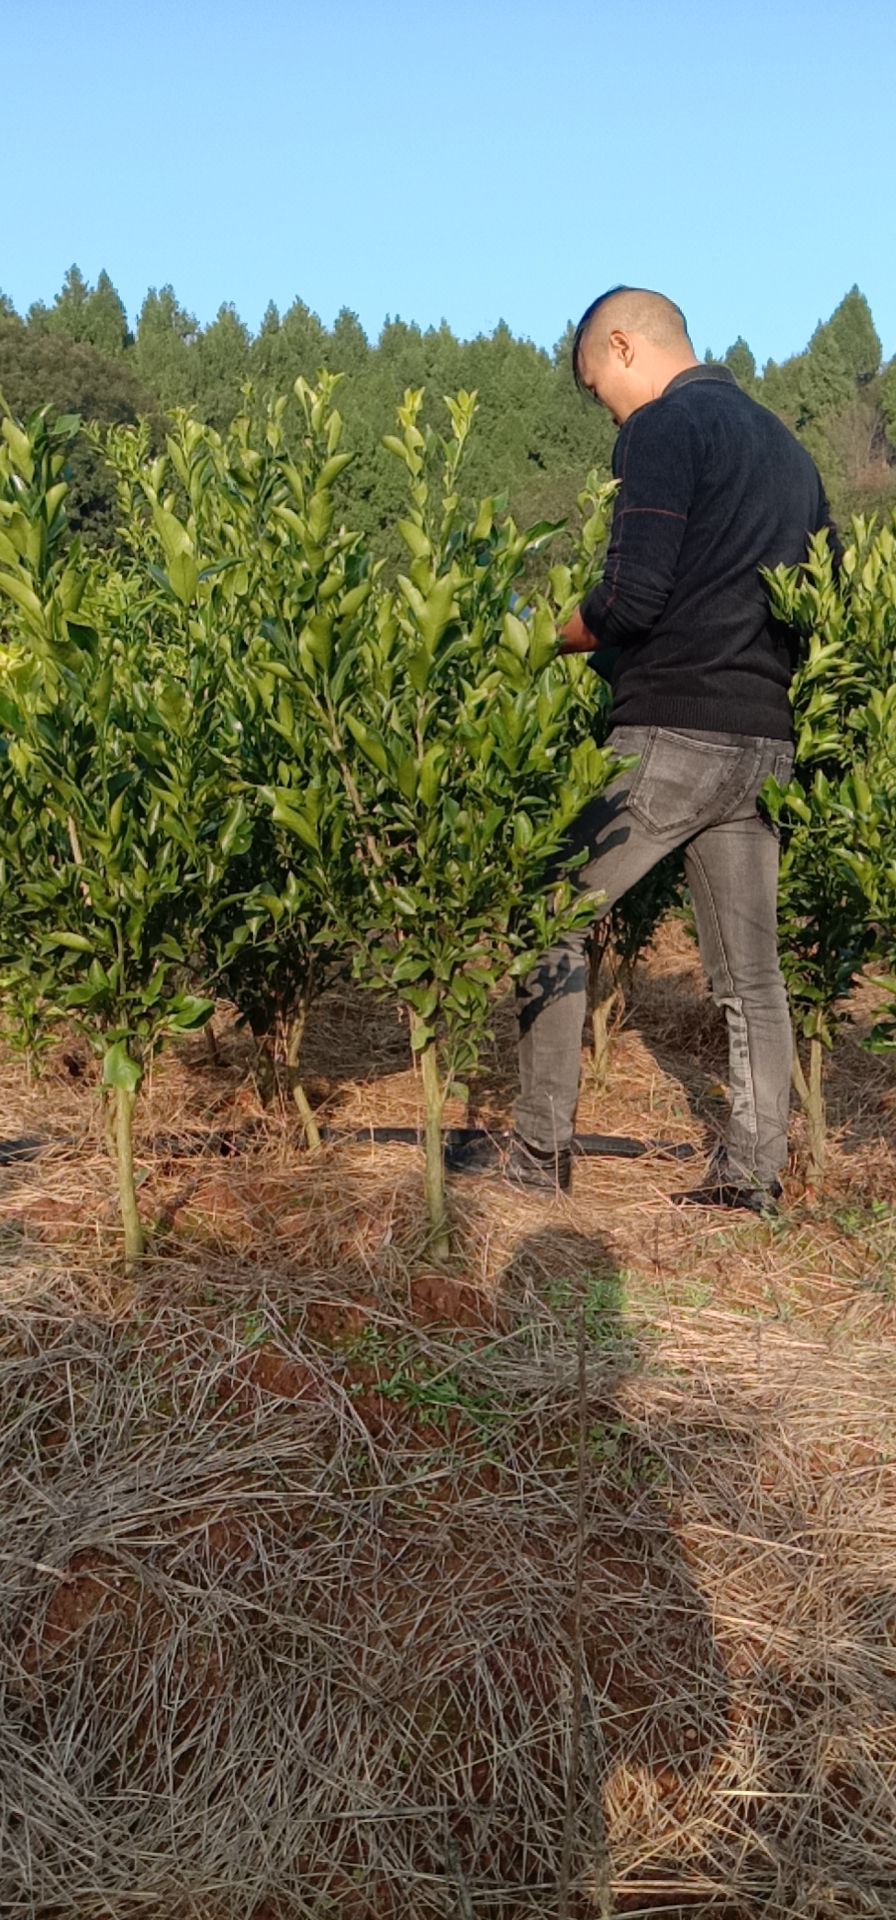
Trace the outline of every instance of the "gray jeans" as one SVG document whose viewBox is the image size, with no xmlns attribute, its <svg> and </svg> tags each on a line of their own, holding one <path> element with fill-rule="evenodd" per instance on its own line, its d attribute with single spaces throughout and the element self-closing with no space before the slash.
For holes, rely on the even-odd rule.
<svg viewBox="0 0 896 1920">
<path fill-rule="evenodd" d="M 757 809 L 757 795 L 769 774 L 786 784 L 790 777 L 794 749 L 784 741 L 750 736 L 659 728 L 619 727 L 612 731 L 609 742 L 620 755 L 640 754 L 640 763 L 584 808 L 568 837 L 570 854 L 587 847 L 590 857 L 573 875 L 578 888 L 596 894 L 596 920 L 667 853 L 681 846 L 697 925 L 701 955 L 713 997 L 727 1015 L 731 1111 L 727 1142 L 718 1162 L 721 1177 L 765 1183 L 777 1176 L 786 1161 L 792 1042 L 789 1012 L 777 951 L 778 839 Z M 571 935 L 548 953 L 517 990 L 521 1094 L 514 1110 L 514 1128 L 532 1145 L 546 1151 L 568 1147 L 575 1131 L 583 1024 L 586 1010 L 588 931 Z"/>
</svg>

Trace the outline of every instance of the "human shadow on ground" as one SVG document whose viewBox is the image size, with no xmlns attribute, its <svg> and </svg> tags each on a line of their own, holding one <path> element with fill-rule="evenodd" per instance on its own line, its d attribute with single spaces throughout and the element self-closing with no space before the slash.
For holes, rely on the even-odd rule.
<svg viewBox="0 0 896 1920">
<path fill-rule="evenodd" d="M 540 1303 L 583 1325 L 588 1345 L 588 1438 L 582 1555 L 583 1738 L 576 1780 L 578 1885 L 607 1913 L 654 1912 L 757 1920 L 761 1914 L 815 1915 L 817 1888 L 839 1885 L 844 1913 L 885 1906 L 896 1868 L 896 1744 L 896 1603 L 886 1576 L 891 1529 L 886 1504 L 865 1536 L 855 1514 L 857 1460 L 869 1476 L 880 1473 L 889 1445 L 870 1420 L 868 1435 L 842 1448 L 835 1415 L 824 1432 L 810 1400 L 807 1420 L 783 1440 L 780 1393 L 795 1364 L 784 1352 L 759 1395 L 748 1352 L 732 1367 L 730 1353 L 714 1368 L 702 1353 L 660 1361 L 649 1324 L 629 1318 L 623 1278 L 599 1240 L 547 1224 L 521 1240 L 503 1276 L 503 1290 Z M 567 1602 L 556 1614 L 557 1639 L 576 1627 Z M 819 1463 L 834 1449 L 827 1475 Z"/>
<path fill-rule="evenodd" d="M 537 1637 L 547 1664 L 563 1672 L 554 1707 L 568 1718 L 566 1793 L 569 1913 L 580 1914 L 668 1909 L 678 1888 L 677 1912 L 693 1912 L 686 1889 L 696 1863 L 681 1844 L 662 1849 L 663 1811 L 710 1773 L 729 1736 L 730 1686 L 707 1602 L 694 1579 L 674 1524 L 675 1489 L 667 1450 L 655 1440 L 648 1424 L 633 1420 L 625 1394 L 648 1360 L 642 1337 L 628 1317 L 625 1283 L 605 1242 L 562 1225 L 544 1225 L 521 1238 L 498 1283 L 498 1297 L 518 1300 L 524 1326 L 526 1312 L 554 1314 L 568 1366 L 571 1342 L 576 1348 L 576 1391 L 565 1408 L 570 1445 L 575 1428 L 576 1456 L 554 1487 L 560 1515 L 554 1572 L 557 1594 L 538 1622 Z M 637 1822 L 651 1805 L 657 1824 L 636 1873 L 626 1876 L 613 1861 L 607 1795 Z"/>
<path fill-rule="evenodd" d="M 14 1513 L 0 1650 L 16 1820 L 9 1889 L 24 1902 L 28 1874 L 72 1910 L 85 1872 L 105 1908 L 164 1895 L 175 1869 L 204 1913 L 289 1920 L 327 1905 L 352 1920 L 443 1920 L 447 1912 L 494 1920 L 632 1913 L 705 1920 L 820 1914 L 811 1887 L 848 1882 L 857 1899 L 883 1885 L 891 1856 L 881 1780 L 894 1721 L 893 1624 L 882 1582 L 844 1574 L 841 1619 L 800 1580 L 813 1555 L 806 1470 L 780 1443 L 780 1388 L 758 1409 L 753 1360 L 742 1385 L 707 1355 L 663 1357 L 649 1320 L 635 1318 L 609 1244 L 571 1228 L 562 1204 L 522 1201 L 507 1258 L 483 1275 L 481 1254 L 495 1224 L 480 1182 L 454 1195 L 456 1255 L 448 1266 L 425 1259 L 417 1169 L 391 1178 L 344 1163 L 288 1234 L 259 1238 L 246 1253 L 162 1260 L 141 1279 L 134 1314 L 9 1324 L 6 1388 L 19 1394 L 2 1480 Z M 105 1814 L 114 1784 L 116 1829 Z"/>
</svg>

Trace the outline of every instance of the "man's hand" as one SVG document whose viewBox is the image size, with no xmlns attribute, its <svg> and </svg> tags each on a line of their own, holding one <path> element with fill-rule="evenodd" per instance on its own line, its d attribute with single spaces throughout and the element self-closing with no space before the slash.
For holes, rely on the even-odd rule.
<svg viewBox="0 0 896 1920">
<path fill-rule="evenodd" d="M 557 651 L 559 655 L 594 651 L 599 644 L 584 622 L 578 608 L 568 623 L 560 632 L 560 644 Z"/>
</svg>

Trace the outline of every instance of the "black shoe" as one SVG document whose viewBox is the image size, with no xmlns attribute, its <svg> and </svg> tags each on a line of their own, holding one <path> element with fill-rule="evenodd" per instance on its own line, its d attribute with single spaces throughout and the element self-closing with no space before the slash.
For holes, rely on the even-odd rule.
<svg viewBox="0 0 896 1920">
<path fill-rule="evenodd" d="M 462 1128 L 450 1132 L 446 1142 L 444 1164 L 448 1173 L 480 1173 L 500 1172 L 509 1183 L 517 1187 L 545 1192 L 568 1191 L 571 1184 L 572 1149 L 541 1151 L 531 1146 L 515 1133 L 490 1134 L 482 1132 L 469 1133 Z"/>
<path fill-rule="evenodd" d="M 444 1164 L 446 1172 L 459 1173 L 486 1173 L 500 1170 L 504 1164 L 510 1140 L 508 1132 L 493 1134 L 478 1129 L 454 1128 L 447 1131 L 444 1150 Z"/>
<path fill-rule="evenodd" d="M 711 1184 L 671 1196 L 673 1204 L 685 1207 L 704 1207 L 718 1209 L 736 1209 L 748 1211 L 759 1217 L 772 1217 L 778 1214 L 778 1203 L 784 1191 L 779 1182 L 773 1181 L 765 1186 L 749 1186 L 728 1182 Z"/>
<path fill-rule="evenodd" d="M 511 1134 L 503 1170 L 504 1178 L 514 1186 L 546 1192 L 569 1191 L 571 1184 L 572 1158 L 571 1148 L 543 1151 L 533 1147 L 514 1132 Z"/>
</svg>

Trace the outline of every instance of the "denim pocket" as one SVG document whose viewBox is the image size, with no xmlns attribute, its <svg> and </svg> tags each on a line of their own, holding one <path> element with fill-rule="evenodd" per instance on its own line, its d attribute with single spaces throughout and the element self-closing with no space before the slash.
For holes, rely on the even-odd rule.
<svg viewBox="0 0 896 1920">
<path fill-rule="evenodd" d="M 770 765 L 764 771 L 763 786 L 765 778 L 773 777 L 780 788 L 787 788 L 792 780 L 794 760 L 794 748 L 781 746 L 773 752 Z M 769 815 L 763 801 L 759 798 L 757 809 L 765 824 L 779 841 L 781 837 L 780 826 Z"/>
<path fill-rule="evenodd" d="M 652 831 L 662 834 L 679 834 L 690 827 L 695 831 L 715 818 L 720 819 L 745 796 L 756 775 L 759 745 L 722 745 L 674 730 L 653 728 L 638 768 L 634 772 L 627 804 L 637 819 Z"/>
<path fill-rule="evenodd" d="M 794 750 L 792 747 L 775 752 L 774 763 L 770 771 L 779 786 L 787 787 L 792 779 L 794 760 Z"/>
</svg>

